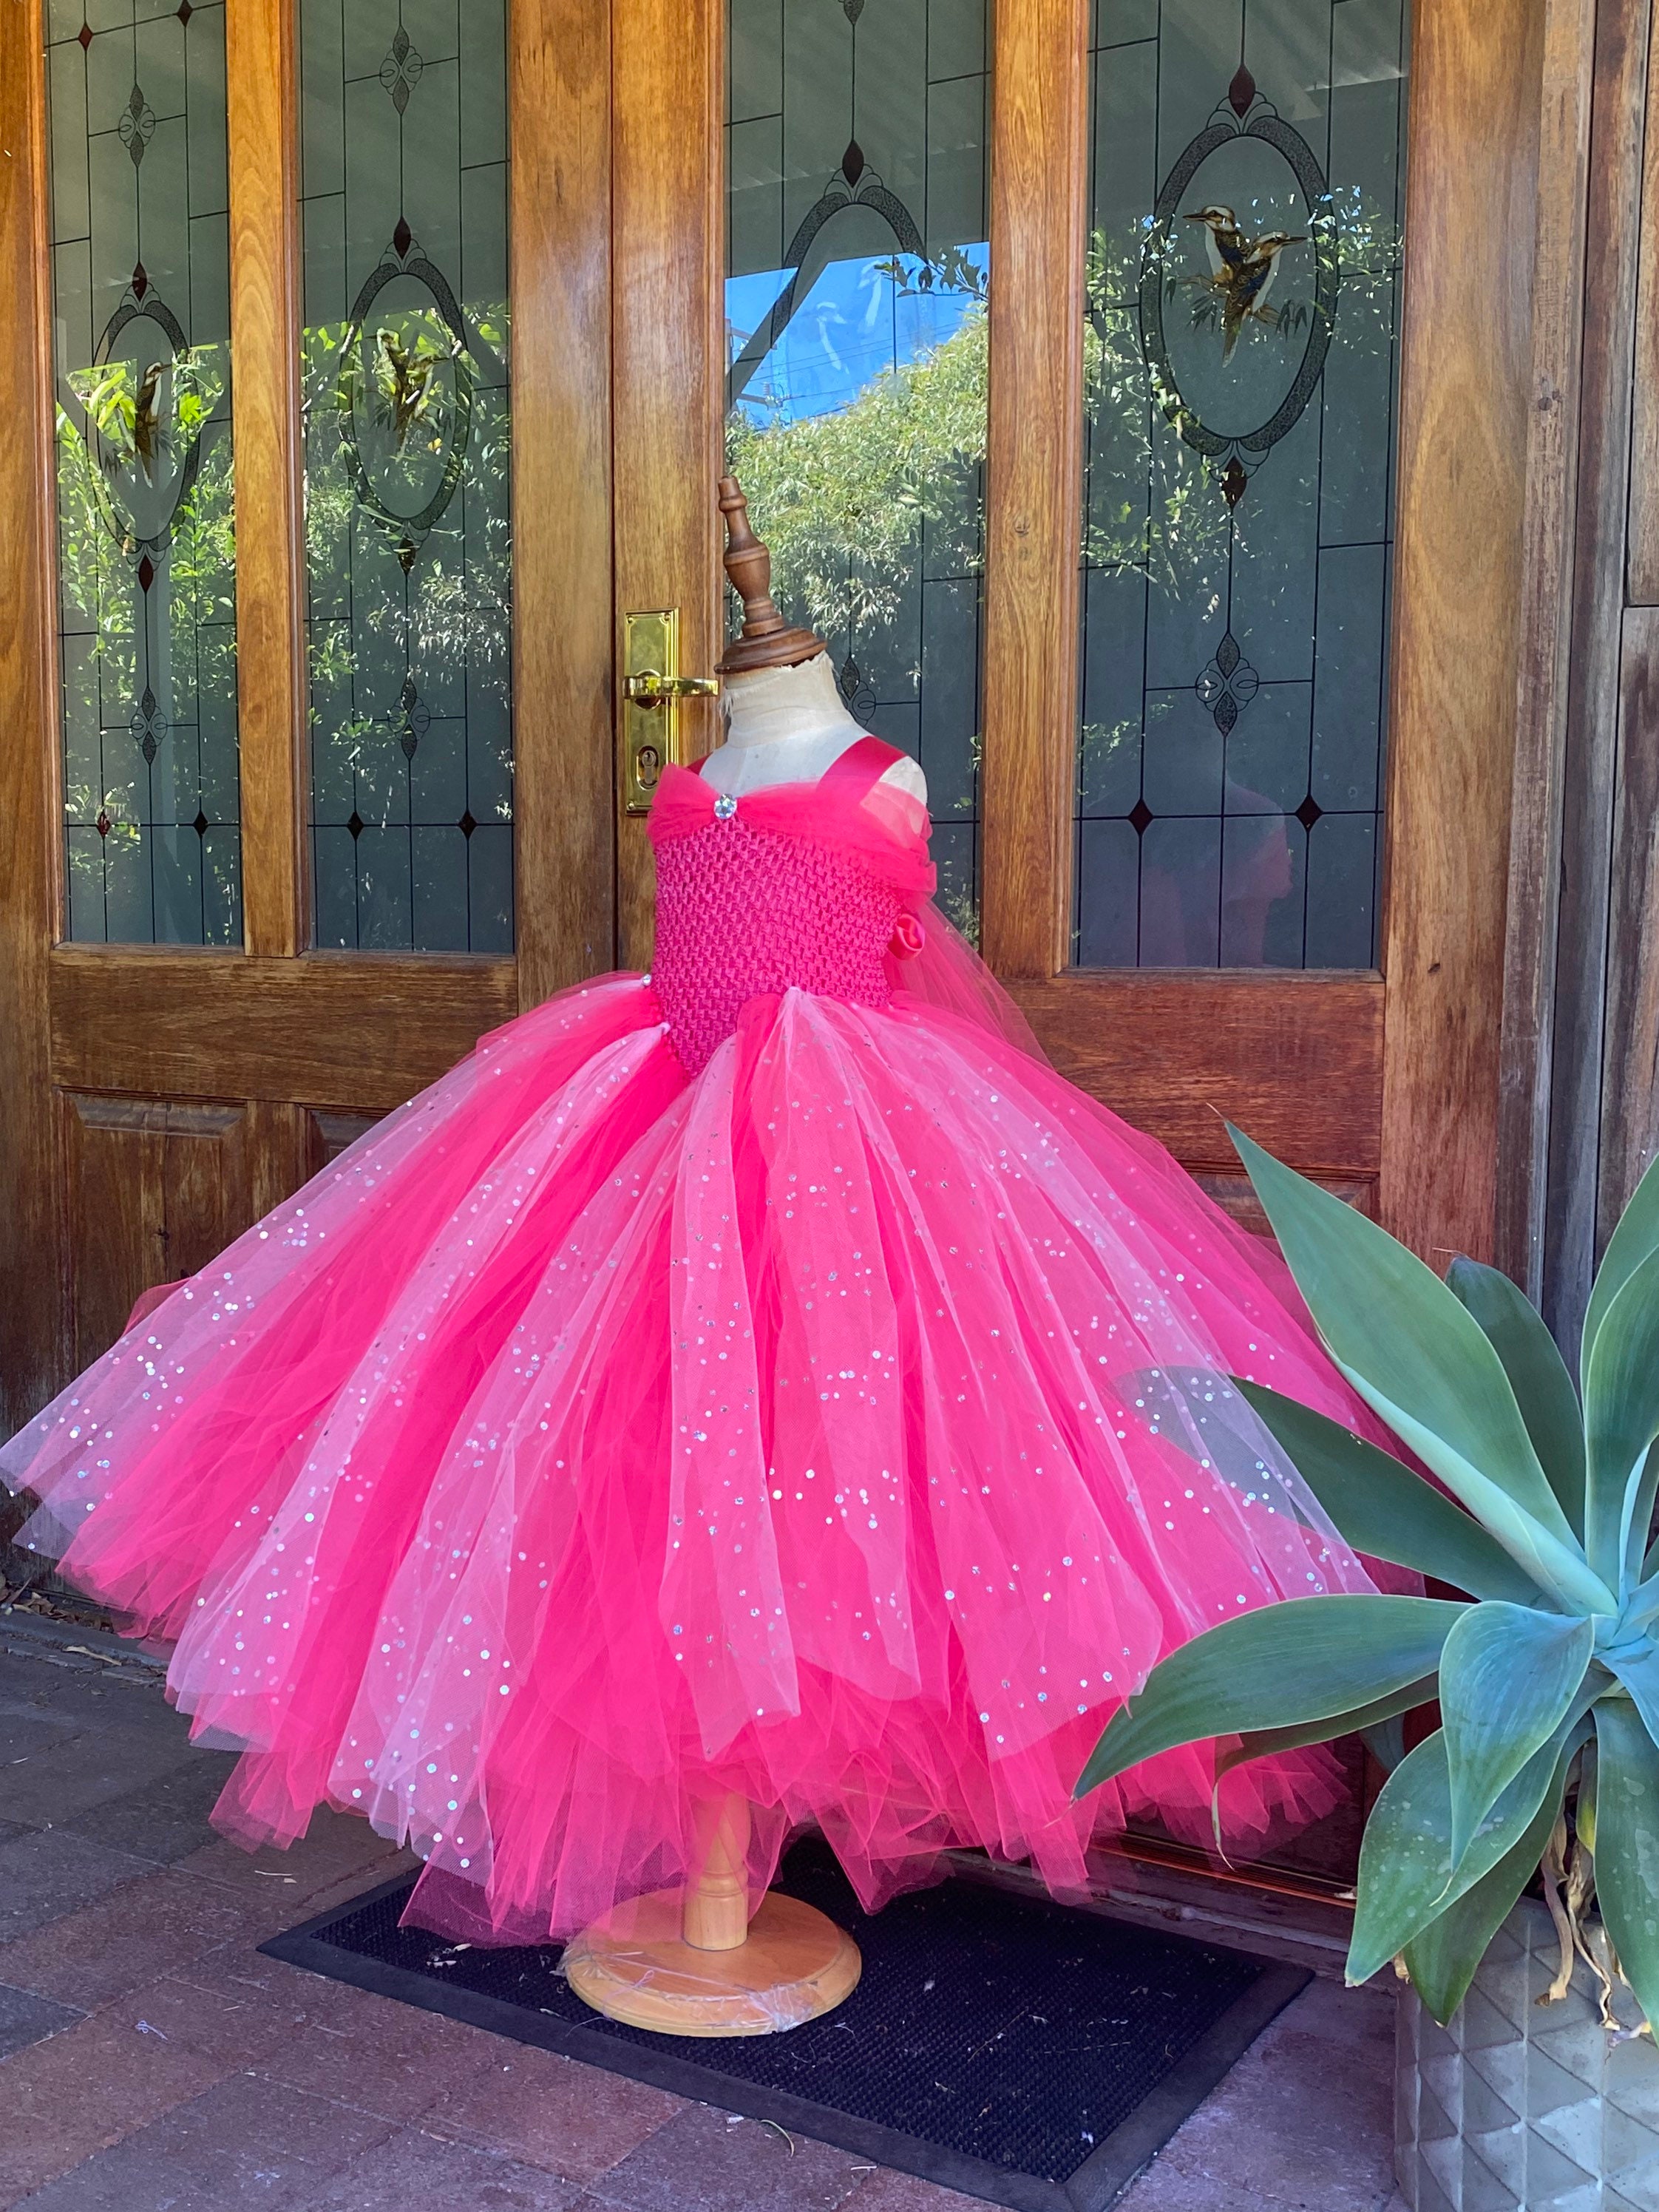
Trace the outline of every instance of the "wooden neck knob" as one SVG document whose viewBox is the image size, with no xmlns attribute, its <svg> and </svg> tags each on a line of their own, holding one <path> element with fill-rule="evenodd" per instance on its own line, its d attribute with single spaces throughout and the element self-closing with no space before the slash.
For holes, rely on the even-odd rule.
<svg viewBox="0 0 1659 2212">
<path fill-rule="evenodd" d="M 740 637 L 732 641 L 717 665 L 722 674 L 734 674 L 763 668 L 797 665 L 828 650 L 825 641 L 811 630 L 787 625 L 770 593 L 770 556 L 765 543 L 755 534 L 749 520 L 746 500 L 737 479 L 728 477 L 719 480 L 719 507 L 726 520 L 726 538 L 723 566 L 744 606 L 744 623 Z"/>
</svg>

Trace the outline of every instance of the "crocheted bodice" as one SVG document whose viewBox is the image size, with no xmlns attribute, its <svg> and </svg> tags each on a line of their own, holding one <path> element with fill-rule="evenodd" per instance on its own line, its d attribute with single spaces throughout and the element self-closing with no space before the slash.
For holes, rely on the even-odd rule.
<svg viewBox="0 0 1659 2212">
<path fill-rule="evenodd" d="M 915 855 L 894 839 L 887 866 L 879 834 L 848 832 L 848 822 L 895 757 L 894 749 L 867 737 L 841 757 L 817 785 L 772 787 L 734 800 L 684 769 L 666 770 L 650 827 L 657 862 L 656 948 L 651 975 L 672 1042 L 687 1069 L 695 1073 L 736 1026 L 741 1009 L 752 998 L 795 988 L 869 1007 L 884 1007 L 891 997 L 885 962 L 917 873 Z"/>
</svg>

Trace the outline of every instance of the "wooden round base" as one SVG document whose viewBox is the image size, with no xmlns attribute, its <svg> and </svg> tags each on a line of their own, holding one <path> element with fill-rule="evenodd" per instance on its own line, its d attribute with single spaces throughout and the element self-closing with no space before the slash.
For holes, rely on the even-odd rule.
<svg viewBox="0 0 1659 2212">
<path fill-rule="evenodd" d="M 568 1948 L 563 1966 L 570 1985 L 585 2002 L 603 2014 L 639 2028 L 687 2036 L 712 2038 L 768 2034 L 791 2029 L 831 2010 L 848 1996 L 860 1978 L 861 1956 L 854 1942 L 823 1913 L 793 1898 L 769 1891 L 750 1922 L 747 1942 L 726 1951 L 694 1948 L 682 1938 L 684 1892 L 672 1891 L 632 1901 L 588 1929 Z"/>
</svg>

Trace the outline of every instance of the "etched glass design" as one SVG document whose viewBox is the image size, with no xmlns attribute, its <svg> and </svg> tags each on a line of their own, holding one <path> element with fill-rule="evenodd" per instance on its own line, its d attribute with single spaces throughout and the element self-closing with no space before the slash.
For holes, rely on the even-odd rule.
<svg viewBox="0 0 1659 2212">
<path fill-rule="evenodd" d="M 50 0 L 46 18 L 51 266 L 53 302 L 58 556 L 69 936 L 76 939 L 224 945 L 241 938 L 231 459 L 224 9 L 221 0 Z"/>
<path fill-rule="evenodd" d="M 313 871 L 316 943 L 325 947 L 507 953 L 514 944 L 505 25 L 503 0 L 302 0 L 300 7 L 302 250 Z"/>
<path fill-rule="evenodd" d="M 1081 965 L 1367 968 L 1375 963 L 1380 868 L 1407 56 L 1401 0 L 1098 0 L 1092 42 L 1092 200 L 1086 276 L 1086 459 L 1074 956 Z"/>
<path fill-rule="evenodd" d="M 983 463 L 987 440 L 988 117 L 986 0 L 729 0 L 727 117 L 727 466 L 744 483 L 752 521 L 773 552 L 773 593 L 787 620 L 815 628 L 828 641 L 843 697 L 860 724 L 919 758 L 929 785 L 942 904 L 970 934 L 976 931 Z"/>
</svg>

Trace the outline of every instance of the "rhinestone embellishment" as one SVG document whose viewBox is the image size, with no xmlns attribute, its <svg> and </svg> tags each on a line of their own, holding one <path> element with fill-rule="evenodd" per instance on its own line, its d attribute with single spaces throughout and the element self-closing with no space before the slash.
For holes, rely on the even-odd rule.
<svg viewBox="0 0 1659 2212">
<path fill-rule="evenodd" d="M 722 793 L 715 799 L 713 810 L 715 818 L 724 821 L 730 819 L 737 812 L 738 802 L 735 797 L 728 793 Z"/>
</svg>

